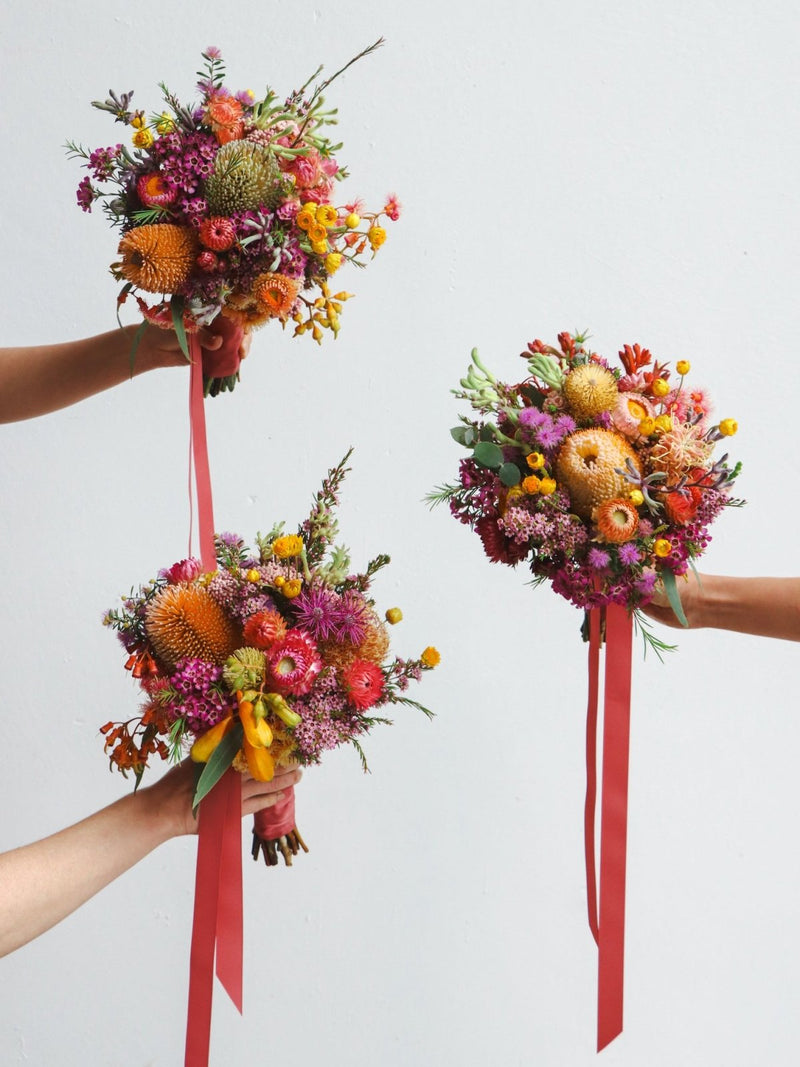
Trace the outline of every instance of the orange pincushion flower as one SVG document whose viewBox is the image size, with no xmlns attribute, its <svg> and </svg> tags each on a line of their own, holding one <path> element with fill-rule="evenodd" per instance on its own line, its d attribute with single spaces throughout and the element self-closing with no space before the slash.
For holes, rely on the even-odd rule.
<svg viewBox="0 0 800 1067">
<path fill-rule="evenodd" d="M 594 513 L 594 518 L 600 535 L 604 541 L 612 543 L 623 543 L 630 540 L 635 534 L 639 524 L 639 518 L 637 510 L 629 500 L 619 498 L 606 501 L 597 508 Z"/>
<path fill-rule="evenodd" d="M 556 477 L 558 484 L 566 488 L 569 494 L 573 510 L 580 516 L 586 518 L 590 517 L 594 508 L 606 501 L 619 499 L 630 487 L 624 476 L 617 471 L 626 469 L 626 461 L 630 460 L 637 472 L 641 473 L 641 463 L 638 455 L 626 439 L 617 432 L 596 427 L 577 431 L 567 437 L 558 454 L 556 462 Z"/>
<path fill-rule="evenodd" d="M 222 665 L 230 654 L 241 645 L 241 632 L 221 607 L 201 585 L 169 585 L 159 592 L 148 605 L 145 623 L 146 632 L 160 659 L 171 669 L 184 657 L 198 658 L 217 665 Z"/>
<path fill-rule="evenodd" d="M 286 318 L 295 302 L 300 288 L 299 282 L 280 273 L 268 272 L 257 277 L 254 283 L 252 291 L 257 304 L 261 310 L 271 317 Z"/>
<path fill-rule="evenodd" d="M 122 276 L 144 291 L 155 293 L 174 293 L 188 277 L 193 267 L 197 251 L 197 239 L 191 229 L 171 224 L 150 224 L 135 228 L 122 238 L 118 251 L 123 257 L 120 269 Z"/>
</svg>

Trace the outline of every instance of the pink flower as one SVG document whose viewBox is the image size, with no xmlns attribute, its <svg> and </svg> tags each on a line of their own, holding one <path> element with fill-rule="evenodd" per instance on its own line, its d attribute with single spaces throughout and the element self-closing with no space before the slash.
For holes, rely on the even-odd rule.
<svg viewBox="0 0 800 1067">
<path fill-rule="evenodd" d="M 396 221 L 399 219 L 401 212 L 401 205 L 396 195 L 391 193 L 387 198 L 386 204 L 384 208 L 384 212 L 392 221 Z"/>
<path fill-rule="evenodd" d="M 282 695 L 291 695 L 300 696 L 308 693 L 322 667 L 322 662 L 315 644 L 309 636 L 300 630 L 293 629 L 287 632 L 285 638 L 274 646 L 267 655 L 267 666 L 270 683 L 274 691 Z"/>
<path fill-rule="evenodd" d="M 176 562 L 173 566 L 166 570 L 165 575 L 172 584 L 177 584 L 183 582 L 190 582 L 199 576 L 202 572 L 202 565 L 198 559 L 193 557 Z"/>
</svg>

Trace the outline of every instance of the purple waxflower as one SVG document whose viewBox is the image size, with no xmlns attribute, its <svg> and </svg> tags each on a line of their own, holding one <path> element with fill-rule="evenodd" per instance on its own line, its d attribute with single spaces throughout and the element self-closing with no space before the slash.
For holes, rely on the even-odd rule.
<svg viewBox="0 0 800 1067">
<path fill-rule="evenodd" d="M 82 179 L 78 187 L 76 196 L 78 204 L 84 212 L 91 212 L 91 208 L 93 201 L 98 194 L 91 184 L 88 176 Z"/>
</svg>

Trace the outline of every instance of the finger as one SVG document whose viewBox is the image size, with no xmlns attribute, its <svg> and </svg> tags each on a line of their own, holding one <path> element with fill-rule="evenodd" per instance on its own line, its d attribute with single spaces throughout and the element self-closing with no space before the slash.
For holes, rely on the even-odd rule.
<svg viewBox="0 0 800 1067">
<path fill-rule="evenodd" d="M 212 331 L 206 328 L 202 328 L 198 333 L 198 336 L 201 347 L 210 351 L 214 351 L 220 348 L 223 343 L 223 337 L 218 333 Z"/>
<path fill-rule="evenodd" d="M 249 799 L 255 796 L 266 796 L 288 788 L 298 783 L 303 775 L 299 769 L 280 775 L 276 775 L 270 782 L 260 782 L 253 779 L 242 781 L 242 793 L 243 799 Z"/>
<path fill-rule="evenodd" d="M 286 799 L 286 795 L 282 792 L 278 792 L 267 795 L 260 795 L 244 799 L 242 803 L 242 816 L 254 815 L 258 812 L 269 808 L 277 804 Z"/>
</svg>

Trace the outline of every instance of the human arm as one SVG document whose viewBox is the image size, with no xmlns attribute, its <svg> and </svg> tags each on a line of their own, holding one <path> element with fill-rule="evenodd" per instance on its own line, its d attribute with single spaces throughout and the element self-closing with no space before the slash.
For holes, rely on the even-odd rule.
<svg viewBox="0 0 800 1067">
<path fill-rule="evenodd" d="M 165 841 L 178 836 L 196 832 L 196 821 L 193 815 L 194 767 L 188 760 L 166 774 L 153 785 L 131 793 L 85 819 L 42 840 L 0 855 L 0 956 L 10 953 L 51 928 Z M 297 767 L 278 768 L 273 781 L 265 783 L 242 777 L 242 816 L 252 814 L 283 799 L 283 790 L 298 782 L 301 773 Z"/>
<path fill-rule="evenodd" d="M 157 368 L 187 365 L 174 331 L 146 325 L 131 364 L 131 353 L 138 325 L 131 325 L 89 338 L 50 345 L 0 348 L 0 422 L 9 422 L 31 418 L 58 410 L 123 382 L 131 377 Z M 199 331 L 199 341 L 207 354 L 221 349 L 226 340 L 222 330 L 213 324 Z M 249 334 L 244 334 L 239 353 L 243 358 L 249 346 Z"/>
<path fill-rule="evenodd" d="M 682 606 L 690 628 L 715 628 L 760 636 L 800 641 L 800 578 L 762 577 L 734 577 L 688 573 L 685 579 L 678 579 L 677 584 Z M 665 594 L 660 591 L 653 601 L 641 609 L 650 617 L 669 626 L 680 627 Z"/>
</svg>

